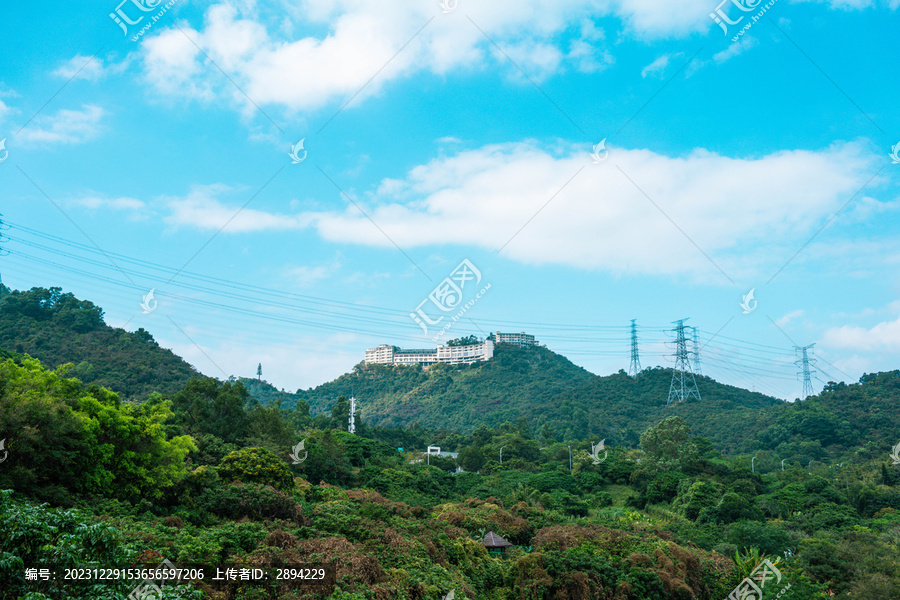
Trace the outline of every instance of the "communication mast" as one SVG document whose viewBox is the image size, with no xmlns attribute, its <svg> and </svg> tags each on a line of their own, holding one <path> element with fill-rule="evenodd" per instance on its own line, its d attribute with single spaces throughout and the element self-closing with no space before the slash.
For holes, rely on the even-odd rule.
<svg viewBox="0 0 900 600">
<path fill-rule="evenodd" d="M 350 406 L 349 425 L 348 430 L 350 434 L 355 434 L 355 420 L 356 404 L 355 397 L 351 397 L 350 402 Z"/>
</svg>

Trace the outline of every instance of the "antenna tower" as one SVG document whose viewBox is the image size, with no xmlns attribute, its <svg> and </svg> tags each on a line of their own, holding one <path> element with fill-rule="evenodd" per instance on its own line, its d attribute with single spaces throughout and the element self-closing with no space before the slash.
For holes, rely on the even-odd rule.
<svg viewBox="0 0 900 600">
<path fill-rule="evenodd" d="M 674 330 L 676 334 L 675 365 L 667 402 L 667 406 L 675 402 L 680 402 L 692 396 L 700 400 L 700 397 L 690 359 L 690 353 L 687 349 L 684 321 L 688 319 L 682 319 L 672 322 L 677 325 Z"/>
<path fill-rule="evenodd" d="M 629 369 L 629 375 L 633 377 L 637 377 L 641 370 L 639 355 L 637 333 L 635 319 L 631 319 L 631 361 Z"/>
<path fill-rule="evenodd" d="M 814 394 L 813 388 L 811 382 L 811 374 L 816 372 L 810 370 L 810 363 L 815 366 L 815 359 L 809 359 L 808 352 L 816 344 L 811 344 L 803 347 L 793 346 L 799 357 L 794 363 L 800 368 L 797 375 L 799 379 L 802 375 L 803 387 L 801 401 Z"/>
</svg>

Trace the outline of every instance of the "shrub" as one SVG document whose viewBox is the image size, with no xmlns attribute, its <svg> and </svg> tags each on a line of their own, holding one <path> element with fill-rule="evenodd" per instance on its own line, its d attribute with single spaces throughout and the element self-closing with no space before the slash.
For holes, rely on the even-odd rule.
<svg viewBox="0 0 900 600">
<path fill-rule="evenodd" d="M 253 447 L 234 451 L 225 456 L 217 470 L 220 476 L 229 481 L 237 479 L 246 483 L 252 483 L 271 486 L 282 491 L 292 491 L 294 484 L 293 475 L 287 465 L 270 451 L 263 448 Z"/>
<path fill-rule="evenodd" d="M 253 519 L 281 519 L 293 521 L 301 525 L 309 524 L 308 518 L 303 515 L 302 507 L 288 495 L 268 486 L 235 483 L 235 484 L 216 486 L 207 490 L 198 498 L 197 503 L 199 507 L 211 513 L 230 519 L 239 519 L 245 517 Z"/>
</svg>

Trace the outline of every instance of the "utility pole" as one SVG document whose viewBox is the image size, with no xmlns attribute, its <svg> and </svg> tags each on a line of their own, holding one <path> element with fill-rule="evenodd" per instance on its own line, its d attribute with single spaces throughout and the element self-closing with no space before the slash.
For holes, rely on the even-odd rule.
<svg viewBox="0 0 900 600">
<path fill-rule="evenodd" d="M 641 370 L 639 356 L 637 332 L 635 319 L 631 319 L 631 361 L 629 369 L 629 375 L 633 377 L 637 377 Z"/>
<path fill-rule="evenodd" d="M 502 466 L 502 451 L 505 446 L 501 446 L 500 451 L 500 463 Z"/>
<path fill-rule="evenodd" d="M 349 426 L 348 429 L 349 433 L 355 434 L 355 420 L 356 404 L 355 397 L 351 397 L 350 402 Z"/>
<path fill-rule="evenodd" d="M 684 323 L 687 319 L 672 321 L 677 325 L 674 330 L 676 334 L 675 361 L 675 366 L 673 370 L 673 376 L 667 401 L 667 406 L 675 402 L 681 402 L 692 396 L 700 401 L 700 397 L 690 359 L 690 353 L 687 349 Z"/>
<path fill-rule="evenodd" d="M 800 369 L 797 374 L 798 378 L 802 377 L 803 384 L 803 388 L 801 397 L 801 401 L 806 399 L 814 393 L 811 381 L 811 374 L 816 372 L 810 370 L 810 362 L 814 367 L 816 360 L 809 358 L 808 352 L 812 349 L 815 344 L 811 344 L 803 347 L 794 346 L 795 351 L 798 355 L 798 359 L 794 362 Z"/>
</svg>

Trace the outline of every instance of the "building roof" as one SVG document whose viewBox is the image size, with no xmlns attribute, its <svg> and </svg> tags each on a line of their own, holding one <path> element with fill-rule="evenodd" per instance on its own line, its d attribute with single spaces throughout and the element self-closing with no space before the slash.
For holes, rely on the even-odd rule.
<svg viewBox="0 0 900 600">
<path fill-rule="evenodd" d="M 484 540 L 484 544 L 486 548 L 500 548 L 512 546 L 512 544 L 500 536 L 495 534 L 492 530 L 485 535 Z"/>
</svg>

